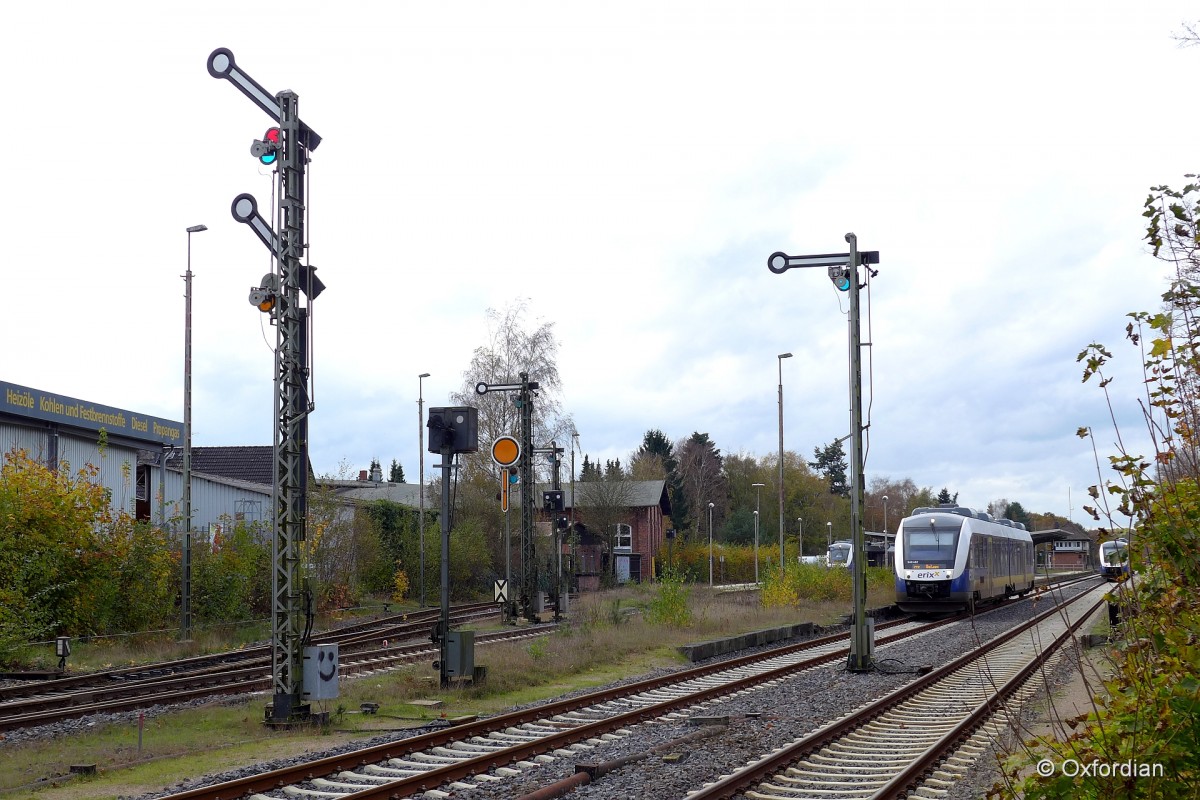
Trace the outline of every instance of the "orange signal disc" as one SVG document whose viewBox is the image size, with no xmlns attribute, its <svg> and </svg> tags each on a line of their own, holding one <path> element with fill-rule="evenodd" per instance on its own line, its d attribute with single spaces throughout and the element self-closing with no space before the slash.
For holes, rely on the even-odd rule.
<svg viewBox="0 0 1200 800">
<path fill-rule="evenodd" d="M 491 451 L 494 462 L 500 466 L 505 467 L 515 464 L 520 456 L 520 446 L 518 442 L 515 438 L 507 436 L 503 436 L 496 439 L 493 443 Z"/>
</svg>

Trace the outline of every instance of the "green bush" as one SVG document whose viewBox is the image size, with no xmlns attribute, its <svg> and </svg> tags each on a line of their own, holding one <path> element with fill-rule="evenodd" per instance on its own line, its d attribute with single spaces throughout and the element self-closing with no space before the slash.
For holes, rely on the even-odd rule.
<svg viewBox="0 0 1200 800">
<path fill-rule="evenodd" d="M 783 575 L 776 569 L 769 570 L 763 581 L 762 602 L 767 607 L 796 605 L 802 600 L 817 602 L 851 602 L 853 591 L 853 571 L 843 568 L 809 564 L 789 564 Z M 866 582 L 869 591 L 872 587 L 887 587 L 893 584 L 894 579 L 892 570 L 885 567 L 868 567 L 866 571 Z"/>
<path fill-rule="evenodd" d="M 193 542 L 192 559 L 192 612 L 197 621 L 208 623 L 244 620 L 270 613 L 271 554 L 267 545 L 259 540 L 250 527 L 240 522 L 233 530 L 212 545 Z"/>
<path fill-rule="evenodd" d="M 692 588 L 686 583 L 684 574 L 672 569 L 667 569 L 659 577 L 654 587 L 654 595 L 650 602 L 645 615 L 647 620 L 653 624 L 667 625 L 677 627 L 688 627 L 692 621 L 689 603 Z"/>
</svg>

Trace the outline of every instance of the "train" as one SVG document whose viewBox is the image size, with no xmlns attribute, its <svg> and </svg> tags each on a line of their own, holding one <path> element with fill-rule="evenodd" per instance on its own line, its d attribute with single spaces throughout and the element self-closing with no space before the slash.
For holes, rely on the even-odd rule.
<svg viewBox="0 0 1200 800">
<path fill-rule="evenodd" d="M 829 544 L 826 558 L 827 566 L 834 567 L 843 567 L 850 568 L 852 565 L 852 546 L 850 541 L 844 541 L 840 540 Z"/>
<path fill-rule="evenodd" d="M 1122 537 L 1115 540 L 1101 543 L 1099 549 L 1099 570 L 1102 576 L 1107 580 L 1118 582 L 1122 581 L 1129 576 L 1130 569 L 1129 560 L 1128 541 Z"/>
<path fill-rule="evenodd" d="M 875 567 L 892 567 L 893 549 L 886 534 L 867 533 L 864 543 L 868 566 Z M 825 565 L 831 567 L 844 567 L 849 569 L 853 568 L 853 560 L 852 543 L 847 540 L 838 540 L 829 545 L 825 559 Z"/>
<path fill-rule="evenodd" d="M 895 542 L 894 568 L 897 607 L 906 612 L 917 613 L 972 611 L 978 604 L 1000 601 L 1011 595 L 1023 596 L 1034 590 L 1035 568 L 1035 548 L 1029 533 L 1022 524 L 952 504 L 944 504 L 937 507 L 916 509 L 900 523 Z"/>
</svg>

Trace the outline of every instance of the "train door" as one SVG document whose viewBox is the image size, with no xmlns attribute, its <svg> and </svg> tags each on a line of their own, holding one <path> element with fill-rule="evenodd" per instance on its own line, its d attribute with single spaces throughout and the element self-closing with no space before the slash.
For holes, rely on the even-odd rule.
<svg viewBox="0 0 1200 800">
<path fill-rule="evenodd" d="M 1003 555 L 1000 549 L 998 540 L 994 537 L 989 536 L 987 540 L 988 541 L 989 563 L 989 580 L 986 590 L 983 594 L 983 597 L 992 597 L 996 592 L 996 587 L 998 576 L 1001 576 L 1003 569 Z"/>
</svg>

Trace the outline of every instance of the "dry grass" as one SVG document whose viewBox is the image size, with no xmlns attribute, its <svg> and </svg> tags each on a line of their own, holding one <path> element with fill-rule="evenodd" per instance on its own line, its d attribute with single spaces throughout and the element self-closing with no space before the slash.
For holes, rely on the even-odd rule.
<svg viewBox="0 0 1200 800">
<path fill-rule="evenodd" d="M 179 629 L 73 639 L 71 643 L 72 652 L 67 666 L 73 671 L 85 671 L 140 664 L 154 663 L 231 650 L 241 647 L 269 642 L 271 633 L 269 620 L 255 620 L 249 622 L 209 626 L 195 625 L 191 640 L 179 641 Z M 316 630 L 327 630 L 345 622 L 353 622 L 365 616 L 380 614 L 380 608 L 354 609 L 336 614 L 318 614 Z M 57 665 L 51 641 L 42 652 L 33 653 L 28 662 L 29 668 L 51 668 Z M 401 613 L 417 608 L 391 603 L 389 613 Z"/>
<path fill-rule="evenodd" d="M 497 713 L 513 706 L 603 684 L 664 665 L 681 663 L 676 646 L 755 630 L 810 621 L 825 625 L 836 622 L 849 611 L 845 603 L 802 604 L 785 608 L 762 608 L 755 593 L 723 593 L 695 586 L 688 597 L 692 620 L 687 627 L 648 624 L 642 612 L 654 600 L 655 586 L 642 585 L 585 595 L 571 610 L 568 623 L 555 633 L 532 641 L 476 648 L 476 663 L 489 669 L 486 685 L 443 691 L 437 688 L 436 671 L 426 662 L 386 674 L 342 681 L 340 698 L 325 705 L 335 719 L 329 729 L 273 732 L 262 726 L 264 697 L 234 706 L 215 706 L 170 714 L 147 721 L 142 753 L 137 752 L 137 727 L 133 724 L 108 726 L 67 740 L 3 746 L 9 757 L 0 761 L 0 798 L 35 797 L 44 800 L 104 800 L 162 790 L 186 775 L 215 771 L 350 742 L 384 730 L 416 726 L 434 717 Z M 51 785 L 43 779 L 66 774 L 69 764 L 98 764 L 100 777 Z M 370 716 L 357 713 L 360 702 L 380 703 L 380 713 Z M 413 705 L 413 700 L 440 699 L 445 705 L 435 710 Z M 137 657 L 134 651 L 124 650 L 109 663 Z M 891 598 L 872 596 L 871 605 L 887 604 Z"/>
</svg>

